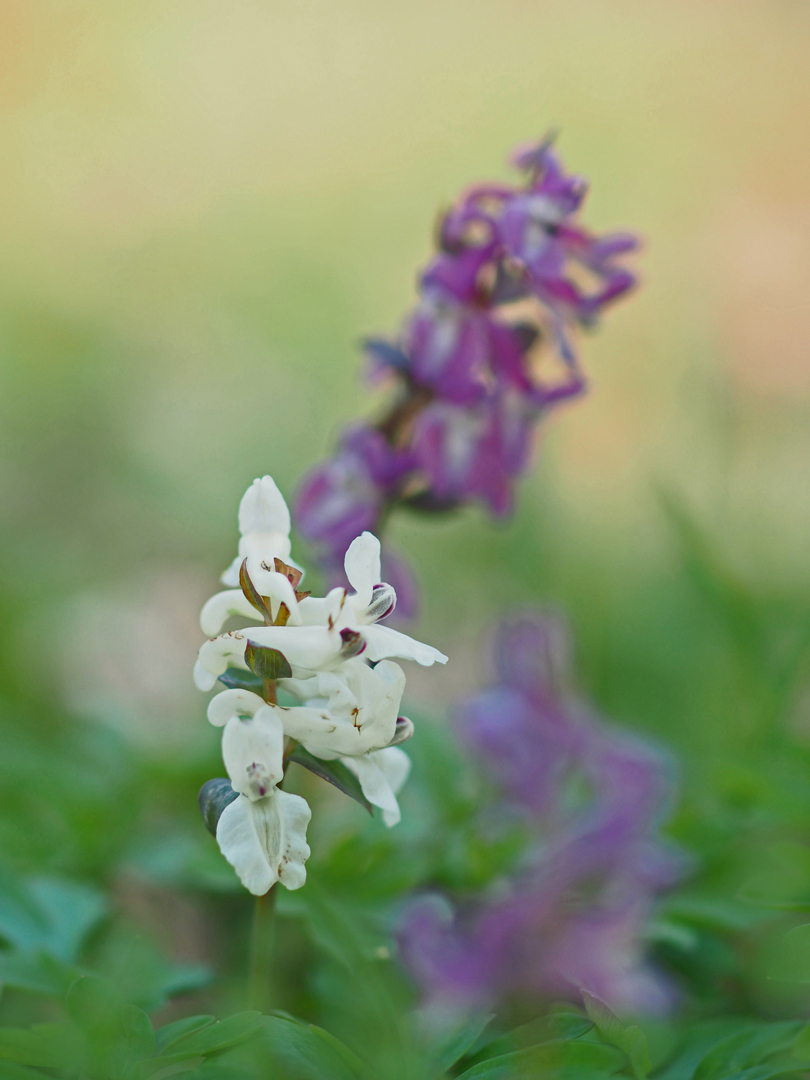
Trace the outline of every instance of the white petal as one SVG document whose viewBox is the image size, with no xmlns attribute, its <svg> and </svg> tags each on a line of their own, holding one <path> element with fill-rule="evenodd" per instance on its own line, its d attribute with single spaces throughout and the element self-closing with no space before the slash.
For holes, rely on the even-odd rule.
<svg viewBox="0 0 810 1080">
<path fill-rule="evenodd" d="M 290 516 L 285 500 L 274 481 L 268 474 L 254 481 L 241 500 L 239 510 L 239 530 L 243 536 L 249 533 L 281 533 L 288 536 L 291 527 Z"/>
<path fill-rule="evenodd" d="M 232 631 L 204 643 L 200 648 L 194 670 L 195 684 L 202 690 L 209 690 L 213 688 L 219 676 L 232 666 L 247 670 L 247 666 L 244 660 L 244 652 L 248 639 L 243 632 Z"/>
<path fill-rule="evenodd" d="M 345 663 L 333 673 L 321 673 L 317 678 L 320 691 L 326 700 L 324 706 L 316 707 L 311 701 L 308 706 L 285 709 L 283 719 L 285 733 L 299 740 L 308 751 L 321 758 L 330 759 L 339 755 L 360 755 L 387 746 L 395 734 L 397 717 L 406 679 L 398 665 L 385 661 L 372 669 L 359 658 Z"/>
<path fill-rule="evenodd" d="M 220 578 L 221 583 L 231 588 L 239 588 L 239 573 L 241 565 L 244 560 L 244 556 L 237 555 L 231 564 L 223 573 Z"/>
<path fill-rule="evenodd" d="M 227 619 L 234 616 L 240 616 L 256 620 L 261 620 L 261 616 L 244 595 L 240 589 L 232 589 L 215 594 L 205 603 L 200 616 L 200 623 L 204 634 L 209 637 L 218 635 Z"/>
<path fill-rule="evenodd" d="M 383 811 L 383 819 L 387 827 L 391 827 L 399 822 L 401 815 L 396 794 L 407 778 L 410 768 L 410 760 L 404 753 L 396 748 L 389 748 L 369 755 L 340 758 L 358 778 L 364 794 L 369 801 Z"/>
<path fill-rule="evenodd" d="M 331 631 L 326 627 L 257 626 L 241 631 L 232 631 L 204 643 L 199 651 L 198 663 L 195 667 L 195 681 L 200 689 L 211 689 L 215 684 L 216 678 L 232 666 L 247 670 L 244 654 L 248 641 L 279 650 L 293 667 L 295 676 L 300 677 L 307 672 L 329 667 L 339 663 L 342 643 L 339 633 Z"/>
<path fill-rule="evenodd" d="M 364 655 L 369 661 L 376 661 L 388 657 L 394 657 L 414 660 L 424 666 L 430 666 L 435 663 L 447 663 L 448 657 L 432 647 L 388 627 L 377 624 L 362 628 L 362 633 L 368 645 Z"/>
<path fill-rule="evenodd" d="M 344 565 L 347 577 L 356 593 L 355 607 L 364 608 L 370 604 L 373 587 L 381 581 L 380 541 L 372 533 L 365 531 L 350 544 L 345 556 Z"/>
<path fill-rule="evenodd" d="M 272 706 L 264 705 L 251 719 L 245 720 L 235 716 L 230 719 L 224 729 L 222 743 L 223 759 L 233 788 L 254 801 L 265 798 L 282 778 L 284 738 L 283 726 L 277 710 Z"/>
<path fill-rule="evenodd" d="M 302 798 L 276 789 L 271 796 L 253 803 L 242 795 L 226 807 L 219 820 L 216 837 L 222 853 L 234 869 L 245 887 L 255 895 L 263 895 L 279 880 L 289 889 L 299 889 L 306 881 L 305 861 L 311 853 L 306 841 L 306 828 L 311 816 L 310 808 Z"/>
<path fill-rule="evenodd" d="M 213 689 L 217 682 L 218 674 L 225 672 L 212 673 L 199 657 L 194 666 L 193 673 L 193 677 L 195 685 L 198 689 L 205 692 Z"/>
<path fill-rule="evenodd" d="M 251 628 L 246 634 L 254 643 L 276 649 L 282 652 L 292 666 L 314 671 L 329 667 L 339 662 L 343 643 L 339 634 L 322 626 L 270 626 Z"/>
<path fill-rule="evenodd" d="M 337 622 L 346 599 L 346 590 L 339 587 L 330 591 L 326 597 L 306 597 L 300 602 L 299 608 L 303 625 L 328 625 L 331 620 L 333 624 Z"/>
<path fill-rule="evenodd" d="M 230 688 L 213 697 L 208 705 L 207 716 L 210 723 L 215 726 L 224 726 L 231 718 L 245 715 L 254 716 L 265 704 L 264 700 L 257 694 L 247 690 L 235 688 Z"/>
<path fill-rule="evenodd" d="M 396 747 L 388 747 L 368 755 L 383 773 L 395 794 L 401 790 L 407 780 L 411 770 L 411 760 L 405 752 Z"/>
<path fill-rule="evenodd" d="M 254 560 L 248 559 L 248 572 L 255 587 L 261 596 L 269 598 L 271 603 L 271 613 L 275 619 L 278 612 L 280 603 L 285 603 L 290 613 L 288 625 L 301 625 L 301 617 L 298 610 L 298 603 L 293 586 L 286 576 L 273 570 L 268 571 L 260 563 L 256 564 Z"/>
</svg>

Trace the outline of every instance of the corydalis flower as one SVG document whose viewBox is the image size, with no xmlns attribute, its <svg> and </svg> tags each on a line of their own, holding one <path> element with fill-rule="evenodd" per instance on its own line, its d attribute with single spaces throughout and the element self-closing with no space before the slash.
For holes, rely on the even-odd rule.
<svg viewBox="0 0 810 1080">
<path fill-rule="evenodd" d="M 663 1012 L 673 1003 L 673 990 L 645 958 L 644 931 L 656 893 L 675 882 L 683 865 L 680 858 L 658 840 L 655 832 L 670 801 L 671 783 L 665 758 L 655 749 L 599 720 L 569 689 L 568 637 L 564 626 L 554 617 L 526 615 L 504 622 L 493 643 L 499 679 L 494 686 L 463 701 L 454 713 L 460 738 L 497 789 L 497 797 L 488 812 L 525 822 L 531 836 L 543 838 L 513 873 L 494 885 L 490 895 L 482 899 L 423 896 L 407 910 L 401 930 L 402 955 L 409 969 L 433 1004 L 481 1007 L 514 993 L 550 997 L 586 990 L 604 999 L 619 1012 Z"/>
<path fill-rule="evenodd" d="M 586 386 L 574 345 L 577 327 L 592 327 L 604 309 L 635 285 L 635 277 L 622 260 L 638 243 L 628 232 L 598 236 L 585 229 L 576 219 L 588 187 L 581 178 L 566 174 L 550 138 L 516 152 L 512 161 L 524 176 L 523 184 L 477 184 L 462 195 L 440 221 L 437 253 L 419 277 L 419 300 L 395 341 L 373 339 L 365 342 L 373 379 L 389 381 L 395 387 L 391 409 L 377 424 L 350 427 L 331 460 L 317 467 L 304 482 L 297 503 L 297 519 L 303 534 L 317 545 L 323 565 L 335 576 L 349 543 L 361 529 L 376 530 L 392 508 L 403 504 L 425 512 L 445 511 L 472 501 L 482 502 L 494 516 L 505 516 L 513 506 L 515 481 L 528 469 L 536 424 L 558 404 L 581 393 Z"/>
<path fill-rule="evenodd" d="M 380 542 L 368 531 L 353 539 L 345 556 L 345 573 L 353 592 L 339 586 L 320 599 L 298 589 L 303 573 L 290 561 L 290 513 L 272 478 L 256 479 L 243 498 L 239 509 L 240 554 L 223 576 L 223 584 L 240 586 L 216 594 L 203 607 L 200 624 L 210 639 L 201 647 L 193 675 L 200 690 L 212 690 L 219 679 L 227 686 L 209 702 L 208 719 L 222 730 L 222 754 L 230 782 L 212 781 L 201 792 L 204 817 L 212 821 L 221 850 L 250 892 L 262 894 L 278 881 L 293 889 L 305 882 L 306 828 L 311 814 L 305 800 L 281 790 L 286 764 L 292 758 L 347 790 L 345 777 L 355 781 L 362 798 L 381 809 L 387 826 L 397 824 L 400 814 L 396 795 L 408 776 L 410 762 L 398 745 L 412 734 L 413 724 L 398 715 L 405 683 L 404 671 L 389 658 L 412 659 L 425 666 L 448 659 L 434 648 L 380 624 L 396 607 L 396 591 L 381 580 Z M 247 620 L 254 625 L 222 632 L 231 617 Z M 301 703 L 278 705 L 278 687 Z"/>
</svg>

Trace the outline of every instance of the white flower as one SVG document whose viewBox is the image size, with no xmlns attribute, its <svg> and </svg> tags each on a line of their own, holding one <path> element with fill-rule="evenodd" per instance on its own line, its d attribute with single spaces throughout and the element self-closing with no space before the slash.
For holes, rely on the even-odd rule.
<svg viewBox="0 0 810 1080">
<path fill-rule="evenodd" d="M 401 817 L 396 795 L 402 787 L 407 779 L 411 766 L 410 757 L 397 747 L 388 747 L 365 755 L 341 758 L 344 764 L 358 777 L 364 794 L 368 801 L 382 810 L 384 823 L 390 828 L 398 823 Z"/>
<path fill-rule="evenodd" d="M 254 481 L 241 500 L 239 511 L 240 540 L 237 557 L 221 577 L 222 583 L 232 587 L 214 595 L 203 607 L 200 620 L 203 631 L 207 636 L 215 636 L 230 617 L 239 616 L 256 619 L 256 610 L 241 590 L 239 577 L 241 565 L 246 559 L 248 573 L 259 594 L 270 598 L 273 617 L 277 614 L 280 603 L 285 603 L 290 611 L 293 623 L 300 622 L 294 587 L 285 575 L 275 570 L 275 559 L 288 563 L 290 555 L 290 515 L 285 501 L 270 475 Z"/>
<path fill-rule="evenodd" d="M 283 574 L 262 572 L 261 584 L 253 581 L 260 594 L 264 588 L 282 590 L 275 593 L 280 601 L 282 593 L 290 615 L 286 626 L 257 626 L 221 635 L 202 645 L 195 671 L 195 682 L 201 690 L 211 690 L 219 676 L 230 666 L 248 669 L 243 654 L 248 641 L 282 651 L 297 678 L 336 668 L 351 656 L 362 654 L 364 659 L 374 662 L 393 657 L 414 660 L 424 666 L 447 662 L 447 657 L 435 649 L 391 628 L 370 620 L 382 618 L 392 609 L 396 599 L 393 589 L 374 580 L 380 576 L 380 543 L 371 533 L 365 532 L 352 543 L 346 555 L 345 566 L 348 578 L 356 591 L 352 594 L 341 588 L 334 589 L 324 598 L 305 598 L 298 604 L 291 586 Z M 255 609 L 235 592 L 217 594 L 203 609 L 203 630 L 216 633 L 230 612 L 256 618 Z"/>
<path fill-rule="evenodd" d="M 325 760 L 345 755 L 359 755 L 388 746 L 395 736 L 398 713 L 405 684 L 405 674 L 398 665 L 389 661 L 383 661 L 372 668 L 359 657 L 345 662 L 338 670 L 319 674 L 308 680 L 282 680 L 280 685 L 305 699 L 307 707 L 286 709 L 283 721 L 285 733 L 301 742 L 310 753 Z"/>
<path fill-rule="evenodd" d="M 291 545 L 289 536 L 291 525 L 289 510 L 283 497 L 273 479 L 267 475 L 256 479 L 241 500 L 238 517 L 241 537 L 237 557 L 228 569 L 221 575 L 223 584 L 233 587 L 239 587 L 239 570 L 244 559 L 248 558 L 248 569 L 252 577 L 261 567 L 262 561 L 272 570 L 275 557 L 287 562 L 290 555 Z"/>
<path fill-rule="evenodd" d="M 254 801 L 266 797 L 283 777 L 284 730 L 277 710 L 272 705 L 266 705 L 249 718 L 232 717 L 224 728 L 222 742 L 222 756 L 234 790 Z"/>
<path fill-rule="evenodd" d="M 287 679 L 278 681 L 280 686 L 302 698 L 306 704 L 295 708 L 266 704 L 258 694 L 240 689 L 228 689 L 215 696 L 208 705 L 208 717 L 211 723 L 225 728 L 223 744 L 239 748 L 233 751 L 245 757 L 262 757 L 271 776 L 277 771 L 267 760 L 267 752 L 259 750 L 255 739 L 270 739 L 270 718 L 274 729 L 302 743 L 306 750 L 325 761 L 345 755 L 359 755 L 389 746 L 397 737 L 398 714 L 405 683 L 405 674 L 396 663 L 384 661 L 372 668 L 359 658 L 345 662 L 336 672 L 323 672 L 307 680 Z M 233 758 L 233 772 L 227 755 L 225 759 L 234 788 L 248 794 L 234 779 L 241 759 Z"/>
<path fill-rule="evenodd" d="M 260 896 L 280 880 L 289 889 L 301 888 L 306 879 L 305 862 L 310 853 L 305 836 L 311 811 L 304 800 L 281 790 L 285 756 L 295 742 L 321 761 L 340 760 L 356 775 L 367 801 L 381 809 L 386 826 L 401 820 L 396 796 L 410 772 L 410 759 L 396 746 L 411 736 L 414 725 L 398 715 L 405 683 L 404 671 L 389 658 L 411 659 L 425 666 L 448 659 L 434 648 L 378 623 L 393 611 L 396 601 L 395 589 L 381 581 L 380 543 L 369 531 L 354 540 L 345 557 L 345 571 L 354 592 L 338 587 L 322 598 L 302 597 L 295 590 L 301 575 L 290 560 L 290 516 L 283 498 L 271 477 L 256 479 L 241 501 L 239 554 L 221 580 L 230 588 L 213 596 L 202 609 L 201 626 L 210 639 L 201 646 L 193 674 L 198 688 L 210 691 L 228 668 L 249 670 L 246 649 L 255 670 L 264 676 L 264 695 L 236 687 L 219 692 L 208 704 L 209 722 L 222 728 L 222 755 L 236 798 L 222 811 L 215 830 L 220 849 L 247 889 Z M 275 684 L 302 701 L 298 706 L 278 705 L 275 699 Z M 275 649 L 289 666 L 290 678 L 275 678 L 285 668 L 260 649 Z M 251 622 L 243 629 L 220 632 L 231 616 Z"/>
<path fill-rule="evenodd" d="M 305 863 L 310 854 L 306 839 L 306 829 L 311 816 L 310 808 L 303 798 L 275 788 L 268 797 L 253 801 L 241 795 L 224 809 L 217 826 L 216 837 L 221 852 L 234 869 L 244 886 L 255 895 L 264 895 L 278 880 L 290 890 L 300 888 L 306 881 Z"/>
</svg>

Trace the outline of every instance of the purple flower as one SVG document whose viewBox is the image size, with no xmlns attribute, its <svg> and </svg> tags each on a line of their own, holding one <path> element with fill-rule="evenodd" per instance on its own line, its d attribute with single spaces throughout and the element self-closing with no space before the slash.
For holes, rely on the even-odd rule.
<svg viewBox="0 0 810 1080">
<path fill-rule="evenodd" d="M 465 408 L 440 400 L 433 401 L 421 414 L 416 422 L 413 443 L 415 460 L 436 500 L 451 504 L 477 499 L 485 503 L 494 516 L 503 517 L 511 510 L 513 499 L 513 481 L 525 468 L 530 451 L 536 410 L 519 395 L 505 391 L 485 397 L 475 408 Z"/>
<path fill-rule="evenodd" d="M 638 238 L 626 233 L 613 234 L 599 238 L 571 222 L 570 218 L 579 210 L 587 190 L 587 183 L 579 177 L 566 176 L 549 139 L 537 146 L 518 152 L 513 159 L 519 167 L 530 172 L 528 189 L 515 196 L 504 206 L 499 231 L 506 253 L 526 272 L 529 290 L 546 304 L 557 320 L 559 332 L 565 337 L 564 325 L 572 320 L 587 325 L 593 322 L 605 305 L 629 290 L 635 283 L 635 276 L 615 260 L 638 247 Z M 584 271 L 593 281 L 589 291 L 576 280 Z M 565 359 L 568 347 L 566 342 L 563 352 Z"/>
<path fill-rule="evenodd" d="M 558 617 L 523 614 L 504 622 L 494 639 L 498 683 L 461 703 L 453 715 L 460 738 L 498 788 L 497 810 L 522 816 L 536 840 L 515 872 L 495 884 L 485 898 L 459 897 L 457 907 L 431 896 L 419 898 L 405 914 L 401 939 L 402 959 L 429 1000 L 445 1007 L 484 1006 L 515 994 L 547 997 L 576 994 L 581 987 L 599 996 L 618 1011 L 665 1012 L 674 1001 L 672 986 L 646 963 L 642 936 L 657 892 L 672 885 L 683 871 L 683 859 L 657 839 L 656 831 L 669 805 L 673 788 L 667 758 L 641 740 L 608 726 L 569 691 L 569 636 Z"/>
<path fill-rule="evenodd" d="M 574 325 L 590 325 L 607 304 L 627 291 L 636 279 L 620 260 L 638 245 L 634 237 L 626 233 L 596 237 L 576 221 L 588 187 L 581 178 L 566 174 L 549 138 L 517 152 L 513 163 L 526 175 L 524 184 L 479 184 L 467 190 L 443 217 L 439 228 L 438 251 L 419 277 L 419 300 L 396 341 L 366 340 L 372 380 L 393 383 L 393 399 L 387 414 L 373 427 L 352 428 L 344 437 L 334 459 L 316 469 L 304 482 L 298 509 L 304 535 L 318 543 L 326 568 L 339 574 L 344 552 L 360 529 L 378 527 L 382 513 L 403 502 L 428 513 L 451 508 L 472 500 L 482 502 L 495 517 L 504 517 L 513 507 L 515 482 L 528 468 L 536 423 L 556 405 L 583 392 L 585 384 L 572 343 Z M 565 378 L 549 378 L 547 359 L 559 369 L 559 358 L 565 363 Z"/>
<path fill-rule="evenodd" d="M 345 433 L 335 456 L 315 469 L 306 477 L 297 495 L 295 513 L 297 525 L 304 537 L 318 546 L 326 569 L 341 568 L 344 555 L 351 542 L 365 530 L 374 532 L 386 503 L 392 499 L 399 484 L 414 466 L 410 452 L 395 450 L 378 430 L 358 424 Z"/>
</svg>

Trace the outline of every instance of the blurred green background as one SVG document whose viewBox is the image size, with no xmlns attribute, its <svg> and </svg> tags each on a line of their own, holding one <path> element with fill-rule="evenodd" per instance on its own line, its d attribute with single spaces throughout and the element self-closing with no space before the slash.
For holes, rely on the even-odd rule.
<svg viewBox="0 0 810 1080">
<path fill-rule="evenodd" d="M 196 788 L 217 766 L 217 745 L 191 681 L 200 607 L 235 552 L 237 501 L 253 477 L 270 471 L 289 495 L 349 419 L 374 410 L 355 343 L 362 334 L 394 332 L 414 297 L 415 270 L 429 257 L 434 214 L 471 180 L 503 176 L 512 145 L 559 125 L 564 162 L 593 181 L 584 217 L 593 229 L 632 228 L 644 234 L 643 287 L 580 345 L 593 392 L 549 421 L 511 524 L 494 527 L 477 508 L 444 523 L 399 518 L 391 539 L 409 552 L 425 589 L 419 635 L 452 656 L 447 670 L 411 673 L 411 706 L 442 704 L 485 681 L 481 659 L 487 626 L 505 606 L 548 602 L 569 612 L 577 635 L 581 683 L 605 712 L 676 750 L 685 791 L 672 833 L 700 856 L 698 876 L 729 898 L 776 838 L 803 838 L 810 822 L 810 591 L 808 461 L 810 450 L 810 140 L 810 7 L 799 0 L 500 0 L 376 0 L 101 2 L 5 0 L 0 9 L 0 447 L 2 739 L 0 853 L 22 873 L 45 869 L 102 880 L 128 918 L 155 933 L 176 961 L 219 963 L 209 910 L 191 895 L 158 884 L 182 863 L 174 832 L 196 837 Z M 219 882 L 213 860 L 193 881 Z"/>
</svg>

